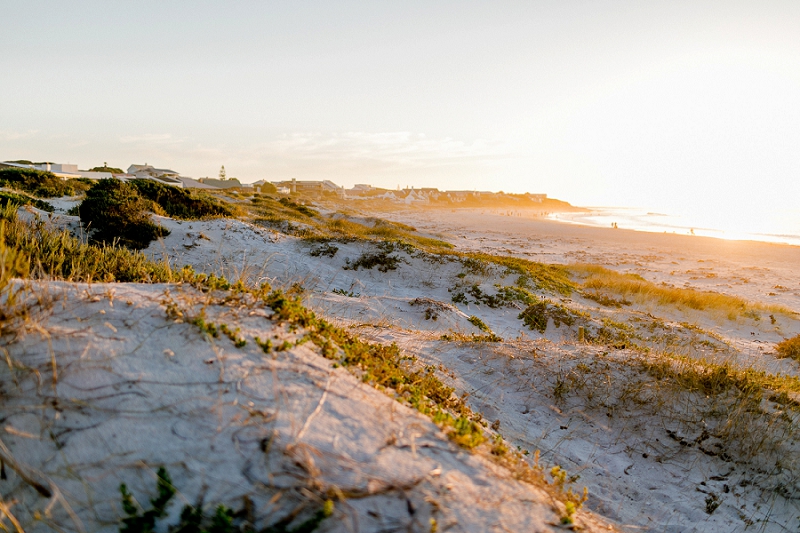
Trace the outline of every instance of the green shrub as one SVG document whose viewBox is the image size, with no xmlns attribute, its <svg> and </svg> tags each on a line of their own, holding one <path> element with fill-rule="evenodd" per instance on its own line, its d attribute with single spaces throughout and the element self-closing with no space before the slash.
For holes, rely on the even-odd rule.
<svg viewBox="0 0 800 533">
<path fill-rule="evenodd" d="M 776 351 L 779 358 L 791 358 L 800 361 L 800 334 L 792 338 L 784 340 L 776 345 Z"/>
<path fill-rule="evenodd" d="M 320 215 L 317 211 L 304 205 L 295 203 L 287 198 L 282 198 L 278 201 L 285 206 L 295 210 L 309 217 L 314 217 Z"/>
<path fill-rule="evenodd" d="M 212 217 L 228 217 L 236 215 L 233 207 L 219 200 L 184 189 L 159 183 L 151 180 L 143 179 L 138 179 L 129 182 L 138 192 L 141 196 L 157 204 L 168 216 L 183 219 L 196 219 Z"/>
<path fill-rule="evenodd" d="M 44 221 L 25 222 L 18 219 L 16 204 L 0 208 L 0 251 L 3 257 L 4 275 L 25 278 L 50 278 L 88 282 L 96 281 L 103 282 L 119 281 L 124 282 L 166 282 L 180 278 L 182 272 L 172 273 L 166 264 L 153 262 L 140 252 L 104 244 L 100 245 L 82 243 L 66 231 L 58 231 L 48 228 Z M 191 272 L 188 277 L 196 277 Z"/>
<path fill-rule="evenodd" d="M 41 210 L 49 212 L 53 212 L 54 208 L 47 202 L 22 194 L 13 193 L 2 191 L 0 191 L 0 206 L 5 206 L 9 204 L 19 205 L 17 206 L 26 205 L 31 205 Z"/>
<path fill-rule="evenodd" d="M 309 252 L 311 256 L 316 257 L 326 256 L 331 258 L 335 256 L 339 249 L 338 246 L 334 245 L 329 242 L 324 242 L 319 245 L 313 248 Z"/>
<path fill-rule="evenodd" d="M 58 197 L 75 194 L 77 189 L 82 187 L 76 187 L 75 180 L 64 180 L 51 173 L 37 170 L 29 169 L 5 168 L 7 169 L 0 169 L 0 186 L 12 188 L 30 193 L 36 196 L 46 198 Z"/>
<path fill-rule="evenodd" d="M 478 317 L 473 315 L 468 318 L 468 321 L 480 330 L 486 332 L 491 332 L 490 328 Z"/>
<path fill-rule="evenodd" d="M 354 261 L 346 260 L 343 269 L 348 270 L 357 270 L 360 268 L 371 269 L 377 266 L 379 271 L 385 273 L 391 270 L 396 270 L 401 263 L 406 263 L 408 262 L 396 255 L 390 255 L 398 249 L 410 254 L 414 251 L 413 246 L 400 242 L 383 241 L 377 244 L 377 251 L 365 252 Z"/>
<path fill-rule="evenodd" d="M 89 190 L 79 208 L 81 222 L 93 231 L 91 237 L 93 241 L 110 243 L 116 242 L 133 249 L 146 248 L 152 240 L 168 235 L 169 231 L 153 223 L 147 210 L 147 202 L 139 194 L 136 187 L 117 179 L 105 179 L 98 182 Z"/>
<path fill-rule="evenodd" d="M 277 192 L 277 187 L 273 184 L 269 182 L 266 182 L 260 186 L 260 189 L 261 193 L 272 194 L 276 194 Z"/>
<path fill-rule="evenodd" d="M 552 319 L 557 329 L 563 323 L 568 326 L 572 326 L 580 315 L 573 311 L 561 305 L 545 300 L 540 300 L 530 305 L 524 310 L 518 316 L 529 329 L 538 331 L 543 334 L 546 330 L 549 320 Z"/>
<path fill-rule="evenodd" d="M 122 169 L 114 167 L 110 167 L 105 164 L 101 168 L 100 166 L 89 169 L 90 172 L 106 172 L 116 174 L 122 174 L 124 173 Z"/>
</svg>

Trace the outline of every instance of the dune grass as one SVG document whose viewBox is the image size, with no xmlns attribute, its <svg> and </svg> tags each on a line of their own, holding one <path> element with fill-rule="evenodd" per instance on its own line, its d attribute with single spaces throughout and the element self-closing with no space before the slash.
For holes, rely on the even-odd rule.
<svg viewBox="0 0 800 533">
<path fill-rule="evenodd" d="M 800 335 L 784 340 L 776 345 L 776 353 L 779 358 L 791 358 L 800 361 Z"/>
<path fill-rule="evenodd" d="M 2 247 L 4 276 L 11 277 L 89 282 L 127 281 L 150 282 L 171 282 L 176 276 L 166 263 L 155 263 L 142 253 L 110 244 L 85 244 L 68 233 L 49 227 L 45 221 L 40 219 L 28 222 L 19 219 L 17 213 L 18 205 L 10 204 L 0 209 L 0 243 Z"/>
<path fill-rule="evenodd" d="M 374 225 L 371 226 L 343 218 L 335 218 L 326 220 L 322 229 L 332 237 L 359 240 L 372 240 L 399 241 L 410 244 L 425 251 L 432 252 L 453 249 L 452 244 L 442 240 L 417 234 L 415 229 L 409 226 L 380 219 L 374 219 Z"/>
<path fill-rule="evenodd" d="M 541 263 L 520 258 L 507 256 L 494 255 L 482 252 L 470 252 L 468 253 L 454 253 L 464 262 L 466 269 L 472 269 L 474 273 L 480 273 L 481 265 L 490 264 L 498 265 L 507 269 L 506 274 L 515 274 L 519 276 L 516 282 L 517 286 L 526 289 L 533 288 L 568 296 L 579 287 L 570 277 L 570 271 L 565 267 L 561 265 Z"/>
<path fill-rule="evenodd" d="M 54 208 L 50 204 L 45 201 L 35 198 L 23 193 L 15 193 L 3 191 L 0 191 L 0 205 L 4 206 L 10 204 L 8 203 L 19 205 L 31 205 L 43 211 L 49 212 L 53 212 Z"/>
<path fill-rule="evenodd" d="M 760 317 L 759 312 L 778 313 L 793 317 L 797 314 L 784 306 L 750 302 L 740 297 L 711 292 L 660 285 L 650 282 L 635 274 L 623 274 L 598 265 L 576 264 L 566 268 L 580 280 L 581 289 L 594 291 L 592 300 L 605 290 L 625 299 L 640 303 L 653 303 L 663 306 L 671 306 L 702 311 L 713 311 L 722 313 L 728 318 L 733 320 L 740 316 Z"/>
<path fill-rule="evenodd" d="M 90 187 L 90 181 L 83 178 L 64 180 L 49 172 L 18 168 L 0 169 L 0 187 L 7 187 L 28 193 L 41 198 L 51 198 L 60 197 L 65 195 L 70 196 L 86 190 Z"/>
</svg>

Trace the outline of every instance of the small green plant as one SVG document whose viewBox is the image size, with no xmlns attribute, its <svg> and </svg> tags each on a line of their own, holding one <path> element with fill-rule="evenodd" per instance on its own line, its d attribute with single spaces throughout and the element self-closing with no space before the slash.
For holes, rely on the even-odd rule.
<svg viewBox="0 0 800 533">
<path fill-rule="evenodd" d="M 458 342 L 467 342 L 471 343 L 488 342 L 503 342 L 503 339 L 494 333 L 490 332 L 484 335 L 479 335 L 475 334 L 467 335 L 459 333 L 452 333 L 441 335 L 440 340 L 451 342 L 453 341 Z"/>
<path fill-rule="evenodd" d="M 408 302 L 411 307 L 420 306 L 424 306 L 424 316 L 425 320 L 430 320 L 437 321 L 441 313 L 447 311 L 451 311 L 452 307 L 447 304 L 430 298 L 422 297 L 418 297 Z"/>
<path fill-rule="evenodd" d="M 489 263 L 485 260 L 480 258 L 464 257 L 460 260 L 464 268 L 464 274 L 481 275 L 487 275 L 489 271 Z"/>
<path fill-rule="evenodd" d="M 584 487 L 582 496 L 574 494 L 571 487 L 567 488 L 568 483 L 572 483 L 575 479 L 568 477 L 566 470 L 559 466 L 554 466 L 550 472 L 552 480 L 552 485 L 556 492 L 562 496 L 564 500 L 565 510 L 561 518 L 561 523 L 565 525 L 570 525 L 574 523 L 574 517 L 577 511 L 588 498 L 588 489 Z"/>
<path fill-rule="evenodd" d="M 391 255 L 397 247 L 395 243 L 386 241 L 378 244 L 377 251 L 365 252 L 352 263 L 348 258 L 343 269 L 348 270 L 358 270 L 359 268 L 370 269 L 377 267 L 379 271 L 385 273 L 391 270 L 396 270 L 401 262 L 406 262 L 397 255 Z"/>
<path fill-rule="evenodd" d="M 157 474 L 157 496 L 150 500 L 151 508 L 147 510 L 140 509 L 134 502 L 132 494 L 128 490 L 125 484 L 121 484 L 119 489 L 121 494 L 123 510 L 127 516 L 121 520 L 122 524 L 120 528 L 120 533 L 150 533 L 155 530 L 156 520 L 166 516 L 166 507 L 176 491 L 168 473 L 164 467 L 159 467 Z"/>
<path fill-rule="evenodd" d="M 235 347 L 240 348 L 244 347 L 246 344 L 246 340 L 239 335 L 240 329 L 238 326 L 235 330 L 231 330 L 226 324 L 220 324 L 219 329 L 233 342 Z"/>
<path fill-rule="evenodd" d="M 484 332 L 491 332 L 490 328 L 479 318 L 473 315 L 468 318 L 468 321 L 480 330 Z"/>
<path fill-rule="evenodd" d="M 447 290 L 453 294 L 452 299 L 454 303 L 485 305 L 493 309 L 497 308 L 515 306 L 517 301 L 526 304 L 534 303 L 538 299 L 525 289 L 519 287 L 496 285 L 497 293 L 491 294 L 484 292 L 478 284 L 474 284 L 468 287 L 458 285 Z"/>
<path fill-rule="evenodd" d="M 522 320 L 524 325 L 528 326 L 532 330 L 536 330 L 543 334 L 546 330 L 550 319 L 558 329 L 562 323 L 568 326 L 572 326 L 580 315 L 562 305 L 545 300 L 540 300 L 529 306 L 519 314 L 518 318 Z"/>
<path fill-rule="evenodd" d="M 501 435 L 494 435 L 491 450 L 491 454 L 498 456 L 502 456 L 506 454 L 509 450 L 509 449 Z"/>
<path fill-rule="evenodd" d="M 332 244 L 328 242 L 325 242 L 315 247 L 310 250 L 309 254 L 314 257 L 319 257 L 323 256 L 333 258 L 339 250 L 338 246 Z"/>
<path fill-rule="evenodd" d="M 122 499 L 122 506 L 126 516 L 121 519 L 120 533 L 153 533 L 156 529 L 156 522 L 166 516 L 166 509 L 176 492 L 166 468 L 160 467 L 157 474 L 157 496 L 150 500 L 151 508 L 147 510 L 140 509 L 124 483 L 119 486 Z M 242 514 L 221 504 L 216 506 L 213 516 L 206 516 L 200 508 L 187 505 L 182 509 L 179 523 L 167 529 L 172 533 L 242 533 L 252 530 L 252 525 L 235 525 L 234 520 Z M 317 529 L 324 520 L 332 515 L 334 510 L 333 501 L 329 499 L 324 502 L 323 506 L 310 517 L 296 526 L 291 528 L 291 524 L 295 517 L 294 513 L 263 529 L 261 533 L 311 533 Z"/>
<path fill-rule="evenodd" d="M 211 337 L 218 338 L 219 336 L 219 329 L 214 323 L 206 321 L 204 313 L 202 313 L 190 321 L 191 323 L 199 328 L 201 332 Z"/>
<path fill-rule="evenodd" d="M 706 497 L 705 502 L 705 512 L 709 515 L 713 514 L 716 509 L 720 506 L 721 502 L 719 497 L 716 493 L 711 493 Z"/>
<path fill-rule="evenodd" d="M 254 340 L 259 347 L 261 348 L 264 353 L 268 354 L 273 350 L 273 345 L 271 339 L 267 339 L 262 341 L 259 337 L 255 337 Z"/>
<path fill-rule="evenodd" d="M 335 294 L 337 294 L 345 296 L 352 298 L 358 298 L 361 294 L 357 294 L 352 291 L 345 291 L 344 289 L 334 288 L 331 292 Z"/>
</svg>

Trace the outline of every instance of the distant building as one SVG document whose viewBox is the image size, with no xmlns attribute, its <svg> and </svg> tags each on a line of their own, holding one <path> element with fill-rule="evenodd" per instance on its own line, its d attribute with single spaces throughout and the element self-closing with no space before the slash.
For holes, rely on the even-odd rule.
<svg viewBox="0 0 800 533">
<path fill-rule="evenodd" d="M 198 181 L 203 184 L 209 186 L 219 189 L 241 188 L 250 186 L 245 186 L 236 178 L 221 179 L 215 178 L 200 178 Z"/>
<path fill-rule="evenodd" d="M 115 175 L 110 172 L 86 171 L 78 171 L 77 173 L 84 178 L 95 180 L 106 179 L 112 179 Z"/>
<path fill-rule="evenodd" d="M 61 173 L 68 174 L 78 174 L 78 164 L 67 164 L 45 163 L 40 163 L 32 165 L 38 170 L 46 171 L 51 172 L 55 174 Z"/>
<path fill-rule="evenodd" d="M 326 193 L 333 193 L 343 197 L 344 189 L 329 180 L 315 181 L 304 181 L 293 179 L 288 181 L 272 182 L 278 188 L 285 187 L 289 189 L 291 193 L 321 194 Z"/>
<path fill-rule="evenodd" d="M 220 188 L 202 182 L 202 181 L 186 177 L 177 177 L 183 183 L 183 187 L 185 188 L 208 189 L 217 190 Z"/>
<path fill-rule="evenodd" d="M 127 169 L 127 173 L 133 175 L 139 179 L 148 179 L 168 185 L 179 187 L 183 188 L 183 183 L 179 178 L 179 173 L 169 169 L 158 169 L 146 164 L 140 165 L 133 164 Z"/>
<path fill-rule="evenodd" d="M 36 170 L 50 172 L 55 175 L 64 179 L 77 178 L 82 177 L 78 172 L 77 165 L 69 164 L 58 164 L 49 162 L 37 163 L 0 162 L 0 168 L 15 168 Z"/>
</svg>

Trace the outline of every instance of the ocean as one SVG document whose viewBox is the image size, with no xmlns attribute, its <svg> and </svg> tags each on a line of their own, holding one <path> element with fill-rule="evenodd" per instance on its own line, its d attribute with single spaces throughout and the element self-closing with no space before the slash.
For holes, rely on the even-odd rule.
<svg viewBox="0 0 800 533">
<path fill-rule="evenodd" d="M 642 208 L 620 207 L 587 207 L 588 211 L 556 213 L 549 215 L 551 219 L 574 224 L 602 227 L 615 227 L 638 231 L 694 235 L 733 240 L 748 240 L 788 244 L 800 246 L 800 211 L 773 211 L 766 214 L 738 213 L 725 217 L 717 213 L 706 211 L 687 211 L 680 214 L 663 212 Z"/>
</svg>

